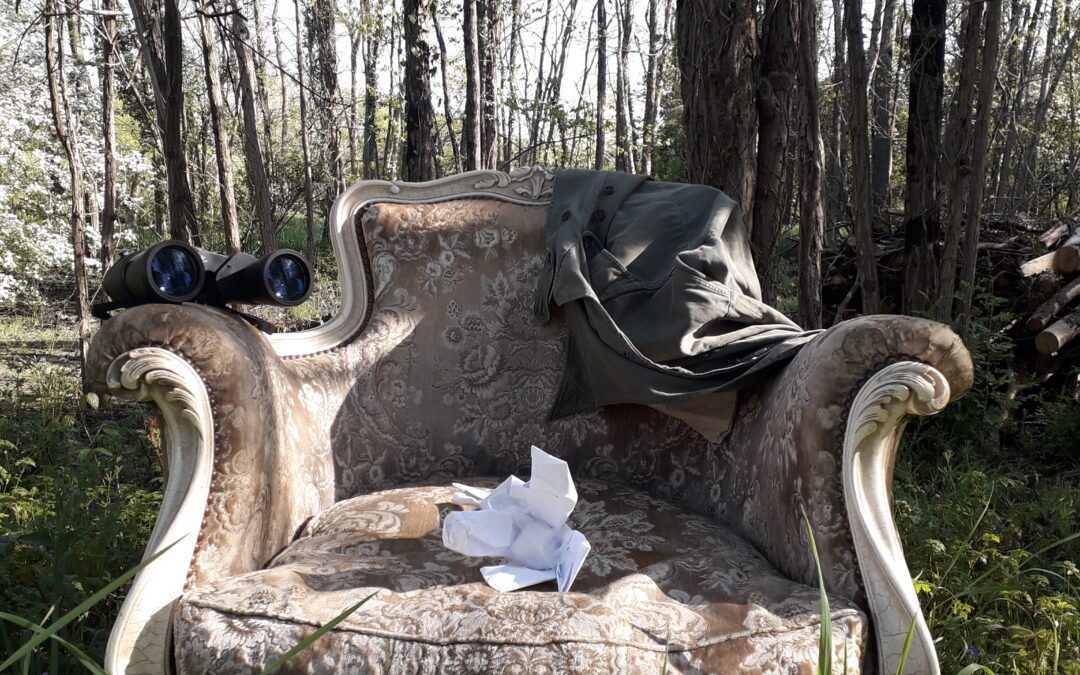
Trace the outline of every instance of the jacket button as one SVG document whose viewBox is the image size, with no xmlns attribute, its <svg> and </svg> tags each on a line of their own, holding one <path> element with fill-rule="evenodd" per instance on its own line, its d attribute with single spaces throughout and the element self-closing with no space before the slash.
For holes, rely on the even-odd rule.
<svg viewBox="0 0 1080 675">
<path fill-rule="evenodd" d="M 601 192 L 604 195 L 609 196 L 614 194 L 615 190 L 613 186 L 608 185 L 603 188 Z"/>
<path fill-rule="evenodd" d="M 571 212 L 568 210 L 563 212 L 561 216 L 561 220 L 565 222 L 566 221 L 571 217 Z"/>
<path fill-rule="evenodd" d="M 597 221 L 601 221 L 605 220 L 606 216 L 606 212 L 602 209 L 597 209 L 592 215 L 593 220 Z"/>
</svg>

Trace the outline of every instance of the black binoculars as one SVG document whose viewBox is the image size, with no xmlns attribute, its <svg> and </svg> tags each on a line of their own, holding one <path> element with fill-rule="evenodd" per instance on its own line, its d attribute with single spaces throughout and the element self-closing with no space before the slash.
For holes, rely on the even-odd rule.
<svg viewBox="0 0 1080 675">
<path fill-rule="evenodd" d="M 167 240 L 122 258 L 107 271 L 102 280 L 102 288 L 112 301 L 94 304 L 92 314 L 99 319 L 107 319 L 111 310 L 149 303 L 172 303 L 195 302 L 219 306 L 234 303 L 256 305 L 294 306 L 301 304 L 310 294 L 313 287 L 312 265 L 297 251 L 281 249 L 260 258 L 244 253 L 227 256 L 199 249 L 177 240 Z"/>
</svg>

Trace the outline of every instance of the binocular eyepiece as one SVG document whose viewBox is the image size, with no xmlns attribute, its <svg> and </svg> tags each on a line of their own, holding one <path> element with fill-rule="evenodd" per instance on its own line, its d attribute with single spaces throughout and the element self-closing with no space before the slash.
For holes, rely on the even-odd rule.
<svg viewBox="0 0 1080 675">
<path fill-rule="evenodd" d="M 309 296 L 313 287 L 313 277 L 310 263 L 298 252 L 282 248 L 261 258 L 243 253 L 227 256 L 199 249 L 177 240 L 167 240 L 122 258 L 107 271 L 102 280 L 102 287 L 112 301 L 93 305 L 93 315 L 106 320 L 109 311 L 149 303 L 179 303 L 191 301 L 220 306 L 230 302 L 255 305 L 297 306 Z"/>
</svg>

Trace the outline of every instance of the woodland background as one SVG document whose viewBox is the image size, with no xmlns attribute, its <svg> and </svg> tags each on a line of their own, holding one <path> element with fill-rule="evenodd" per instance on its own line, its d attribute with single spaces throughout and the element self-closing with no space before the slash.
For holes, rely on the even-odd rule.
<svg viewBox="0 0 1080 675">
<path fill-rule="evenodd" d="M 327 210 L 343 187 L 366 178 L 424 180 L 465 170 L 539 165 L 612 169 L 716 185 L 741 202 L 766 298 L 807 327 L 826 326 L 861 313 L 898 312 L 936 317 L 960 330 L 976 361 L 974 392 L 907 435 L 896 471 L 895 508 L 913 574 L 947 673 L 977 662 L 1000 672 L 1080 672 L 1080 503 L 1076 457 L 1080 426 L 1080 226 L 1077 0 L 242 0 L 4 0 L 0 14 L 0 565 L 0 608 L 37 622 L 62 613 L 136 563 L 156 513 L 161 483 L 159 428 L 142 407 L 103 407 L 82 389 L 80 365 L 93 326 L 86 310 L 102 273 L 121 253 L 169 236 L 223 252 L 297 248 L 316 261 L 319 290 L 302 307 L 265 315 L 291 329 L 316 325 L 337 307 L 336 271 L 326 238 Z M 99 658 L 121 596 L 116 595 L 64 630 L 64 637 Z M 54 643 L 34 653 L 34 672 L 62 673 L 80 668 Z M 29 634 L 0 620 L 0 657 Z"/>
</svg>

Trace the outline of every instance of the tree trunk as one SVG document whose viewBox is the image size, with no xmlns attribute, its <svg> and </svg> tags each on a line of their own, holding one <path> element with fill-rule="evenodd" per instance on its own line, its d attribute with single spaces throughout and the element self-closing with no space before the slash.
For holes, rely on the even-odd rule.
<svg viewBox="0 0 1080 675">
<path fill-rule="evenodd" d="M 434 176 L 434 165 L 432 133 L 434 120 L 431 98 L 429 65 L 431 58 L 427 35 L 432 9 L 431 0 L 404 0 L 403 15 L 405 54 L 405 73 L 404 77 L 405 101 L 405 141 L 402 174 L 404 180 L 418 182 L 431 180 Z"/>
<path fill-rule="evenodd" d="M 335 35 L 335 21 L 336 5 L 334 0 L 311 0 L 307 5 L 305 14 L 307 43 L 311 60 L 311 70 L 319 98 L 318 107 L 322 118 L 321 123 L 326 150 L 326 163 L 332 182 L 332 189 L 326 195 L 325 212 L 329 212 L 330 205 L 344 186 L 344 175 L 336 110 L 339 105 Z"/>
<path fill-rule="evenodd" d="M 483 0 L 464 0 L 463 7 L 464 52 L 466 76 L 466 95 L 462 141 L 465 171 L 475 170 L 481 167 L 482 134 L 481 115 L 482 104 L 481 95 L 477 16 L 477 3 Z"/>
<path fill-rule="evenodd" d="M 376 113 L 378 100 L 377 77 L 378 57 L 381 39 L 380 23 L 373 19 L 373 27 L 368 30 L 364 52 L 364 71 L 365 93 L 363 165 L 363 175 L 365 179 L 373 179 L 379 175 L 376 129 Z M 372 18 L 372 11 L 370 0 L 365 0 L 362 6 L 363 16 Z"/>
<path fill-rule="evenodd" d="M 74 135 L 76 129 L 71 104 L 67 95 L 62 32 L 62 24 L 56 20 L 60 13 L 54 0 L 46 0 L 44 11 L 46 68 L 52 116 L 56 135 L 65 152 L 68 161 L 71 204 L 71 234 L 78 329 L 78 348 L 83 389 L 88 392 L 86 361 L 89 336 L 89 300 L 87 286 L 85 264 L 84 212 L 82 170 L 78 142 Z"/>
<path fill-rule="evenodd" d="M 832 0 L 833 10 L 833 38 L 832 88 L 834 93 L 826 160 L 829 222 L 838 224 L 848 220 L 845 209 L 848 203 L 846 162 L 848 145 L 848 138 L 844 131 L 844 99 L 847 89 L 847 60 L 844 53 L 846 44 L 841 0 Z"/>
<path fill-rule="evenodd" d="M 545 69 L 548 46 L 548 37 L 552 14 L 552 0 L 546 0 L 544 12 L 544 19 L 539 48 L 539 56 L 533 101 L 530 107 L 532 112 L 528 119 L 529 127 L 529 137 L 528 141 L 529 155 L 529 161 L 533 164 L 538 163 L 538 151 L 541 143 L 540 139 L 541 119 L 546 111 L 546 86 L 550 78 Z"/>
<path fill-rule="evenodd" d="M 521 0 L 511 0 L 511 30 L 509 36 L 509 56 L 507 69 L 508 77 L 506 88 L 509 94 L 510 105 L 505 112 L 505 129 L 504 136 L 503 161 L 509 170 L 512 161 L 516 111 L 520 100 L 515 83 L 517 79 L 516 73 L 517 57 L 520 45 L 521 21 Z M 456 160 L 459 166 L 460 168 L 460 160 Z M 448 113 L 448 126 L 450 125 Z"/>
<path fill-rule="evenodd" d="M 229 126 L 224 116 L 224 105 L 219 75 L 221 68 L 216 48 L 214 37 L 211 33 L 211 19 L 203 12 L 212 11 L 212 5 L 206 5 L 199 9 L 199 20 L 204 62 L 204 73 L 208 97 L 207 102 L 211 119 L 214 142 L 222 221 L 224 230 L 226 251 L 231 254 L 241 251 L 241 242 L 235 195 L 232 153 L 229 135 Z"/>
<path fill-rule="evenodd" d="M 957 271 L 956 267 L 968 187 L 971 181 L 972 143 L 971 112 L 973 105 L 974 93 L 982 23 L 983 5 L 982 0 L 968 4 L 962 25 L 962 55 L 951 129 L 953 140 L 953 160 L 948 177 L 948 203 L 944 245 L 942 251 L 939 273 L 940 285 L 936 300 L 935 313 L 938 320 L 947 322 L 951 317 Z"/>
<path fill-rule="evenodd" d="M 440 68 L 443 96 L 444 116 L 452 151 L 455 170 L 459 174 L 462 170 L 462 163 L 461 154 L 453 123 L 454 118 L 451 107 L 447 71 L 446 44 L 438 20 L 437 11 L 432 11 L 432 18 L 440 52 Z M 509 134 L 506 140 L 509 144 Z"/>
<path fill-rule="evenodd" d="M 797 3 L 790 0 L 773 0 L 767 4 L 762 26 L 761 78 L 759 82 L 757 103 L 759 120 L 756 189 L 751 240 L 755 264 L 761 284 L 762 296 L 766 303 L 774 305 L 777 267 L 772 260 L 780 236 L 784 211 L 789 201 L 788 176 L 790 172 L 788 145 L 796 124 L 794 117 L 795 78 L 799 68 L 798 42 L 800 38 L 799 13 Z"/>
<path fill-rule="evenodd" d="M 596 9 L 597 31 L 597 83 L 596 124 L 595 135 L 596 133 L 594 170 L 600 170 L 604 169 L 605 151 L 605 118 L 607 83 L 607 18 L 605 0 L 597 0 Z"/>
<path fill-rule="evenodd" d="M 934 248 L 941 236 L 939 200 L 938 154 L 940 150 L 945 43 L 946 0 L 914 0 L 911 19 L 908 129 L 907 133 L 905 223 L 905 268 L 902 311 L 909 314 L 925 314 L 931 306 L 938 287 L 937 273 L 938 269 Z"/>
<path fill-rule="evenodd" d="M 100 20 L 101 82 L 103 152 L 104 156 L 103 179 L 103 202 L 100 220 L 101 243 L 100 258 L 102 274 L 111 266 L 114 253 L 113 231 L 116 218 L 116 185 L 117 169 L 115 149 L 115 71 L 114 66 L 116 35 L 116 9 L 115 0 L 102 0 L 102 12 Z"/>
<path fill-rule="evenodd" d="M 647 175 L 652 173 L 652 158 L 655 142 L 660 93 L 662 86 L 662 69 L 667 37 L 668 23 L 670 16 L 671 0 L 664 0 L 665 11 L 662 25 L 658 25 L 658 0 L 648 0 L 647 27 L 649 36 L 646 72 L 646 85 L 641 154 L 642 160 L 642 172 Z"/>
<path fill-rule="evenodd" d="M 315 263 L 314 210 L 314 203 L 312 171 L 309 142 L 309 131 L 307 113 L 307 95 L 305 81 L 305 69 L 303 60 L 299 55 L 303 53 L 301 47 L 304 34 L 302 30 L 300 0 L 294 0 L 295 25 L 298 81 L 298 98 L 300 117 L 299 123 L 304 177 L 305 217 L 305 250 L 308 260 L 313 264 Z M 365 171 L 367 170 L 365 148 Z"/>
<path fill-rule="evenodd" d="M 495 169 L 498 162 L 498 121 L 499 99 L 496 83 L 497 79 L 500 24 L 499 0 L 477 0 L 477 24 L 481 101 L 481 139 L 480 168 Z"/>
<path fill-rule="evenodd" d="M 877 64 L 870 84 L 872 112 L 871 141 L 872 165 L 872 190 L 876 229 L 881 230 L 884 210 L 889 207 L 889 187 L 893 163 L 893 144 L 894 122 L 892 111 L 895 30 L 896 26 L 896 5 L 899 0 L 884 0 L 877 53 Z"/>
<path fill-rule="evenodd" d="M 232 28 L 238 65 L 244 132 L 244 147 L 247 164 L 247 176 L 251 188 L 253 205 L 261 236 L 261 249 L 264 255 L 277 249 L 276 233 L 274 225 L 269 182 L 264 163 L 260 141 L 257 109 L 255 71 L 246 22 L 235 5 L 236 12 L 232 15 Z"/>
<path fill-rule="evenodd" d="M 686 173 L 689 181 L 719 187 L 740 204 L 747 230 L 753 232 L 752 218 L 757 163 L 756 144 L 758 122 L 756 92 L 759 61 L 754 4 L 751 0 L 734 0 L 729 7 L 720 3 L 677 0 L 677 41 L 686 146 Z"/>
<path fill-rule="evenodd" d="M 801 115 L 799 201 L 800 225 L 799 288 L 798 297 L 800 317 L 803 327 L 810 329 L 822 327 L 821 262 L 824 239 L 825 216 L 824 205 L 824 149 L 821 135 L 817 75 L 817 44 L 818 24 L 816 0 L 800 0 L 798 4 L 800 31 L 798 67 Z"/>
<path fill-rule="evenodd" d="M 198 244 L 199 239 L 192 194 L 188 180 L 188 165 L 182 137 L 182 126 L 184 115 L 182 23 L 177 0 L 164 0 L 163 20 L 159 22 L 145 0 L 129 0 L 138 37 L 153 87 L 156 111 L 161 129 L 161 146 L 166 170 L 170 234 L 174 238 Z"/>
<path fill-rule="evenodd" d="M 1009 188 L 1015 188 L 1016 174 L 1010 180 L 1013 156 L 1019 144 L 1021 126 L 1026 126 L 1026 120 L 1022 120 L 1026 97 L 1030 84 L 1028 77 L 1035 54 L 1038 34 L 1037 28 L 1041 18 L 1042 0 L 1036 0 L 1028 21 L 1023 44 L 1019 57 L 1019 66 L 1015 81 L 1015 93 L 1008 108 L 1006 141 L 1001 151 L 1000 171 L 995 190 L 996 208 L 1011 214 L 1015 212 L 1017 206 L 1009 200 Z"/>
<path fill-rule="evenodd" d="M 254 46 L 250 39 L 246 41 L 252 56 L 251 63 L 254 73 L 254 79 L 256 86 L 258 118 L 262 121 L 262 128 L 263 136 L 261 143 L 265 160 L 266 174 L 271 176 L 273 172 L 273 151 L 272 116 L 269 103 L 269 96 L 264 65 L 266 58 L 265 38 L 260 13 L 260 3 L 264 0 L 251 0 L 251 23 L 254 27 Z"/>
<path fill-rule="evenodd" d="M 280 146 L 285 147 L 289 134 L 287 74 L 284 66 L 283 43 L 280 33 L 278 18 L 279 0 L 274 0 L 272 12 L 272 19 L 271 24 L 275 50 L 276 63 L 280 79 L 280 118 Z"/>
<path fill-rule="evenodd" d="M 972 150 L 971 173 L 974 179 L 967 196 L 967 214 L 961 274 L 961 299 L 957 312 L 965 329 L 973 297 L 979 229 L 985 184 L 985 164 L 990 137 L 989 128 L 998 71 L 998 58 L 1001 23 L 1001 0 L 988 0 L 985 10 L 986 15 L 981 75 L 973 136 L 975 145 Z"/>
<path fill-rule="evenodd" d="M 357 148 L 358 102 L 357 94 L 359 67 L 359 53 L 363 42 L 360 27 L 349 23 L 349 42 L 350 86 L 348 116 L 349 121 L 347 132 L 349 151 L 349 170 L 352 175 L 357 175 L 357 165 L 358 157 Z"/>
<path fill-rule="evenodd" d="M 868 84 L 862 33 L 861 0 L 845 0 L 844 18 L 849 69 L 849 115 L 848 124 L 851 144 L 853 184 L 852 207 L 852 224 L 855 236 L 858 274 L 864 314 L 873 314 L 879 312 L 879 293 L 873 232 L 872 201 L 870 190 L 870 162 L 868 132 L 867 90 Z"/>
<path fill-rule="evenodd" d="M 630 136 L 629 107 L 629 92 L 627 72 L 632 26 L 632 0 L 617 0 L 616 9 L 618 13 L 619 43 L 617 59 L 616 106 L 616 156 L 615 167 L 617 171 L 632 172 L 633 166 Z"/>
</svg>

